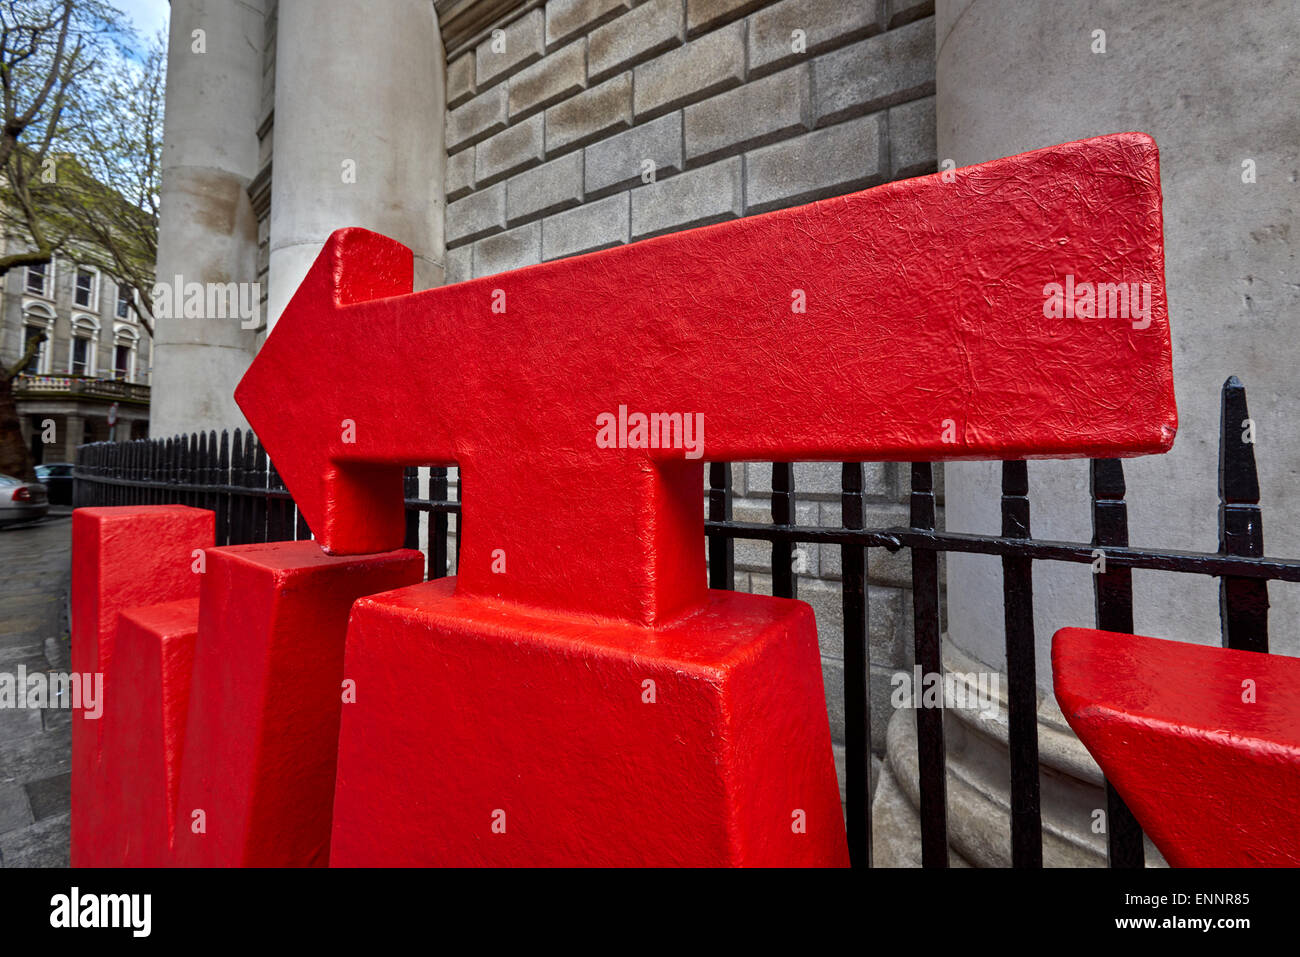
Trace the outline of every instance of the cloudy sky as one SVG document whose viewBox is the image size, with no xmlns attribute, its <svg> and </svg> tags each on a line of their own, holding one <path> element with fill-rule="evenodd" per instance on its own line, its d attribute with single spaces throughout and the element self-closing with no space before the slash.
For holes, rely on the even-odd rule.
<svg viewBox="0 0 1300 957">
<path fill-rule="evenodd" d="M 170 9 L 169 0 L 113 0 L 114 4 L 132 20 L 137 32 L 143 40 L 147 40 L 156 34 L 160 29 L 165 31 L 167 25 Z"/>
</svg>

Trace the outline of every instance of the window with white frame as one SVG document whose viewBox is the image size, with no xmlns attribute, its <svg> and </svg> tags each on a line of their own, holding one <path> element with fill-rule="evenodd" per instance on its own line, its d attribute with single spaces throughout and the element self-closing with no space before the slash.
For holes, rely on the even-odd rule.
<svg viewBox="0 0 1300 957">
<path fill-rule="evenodd" d="M 43 356 L 42 353 L 46 351 L 46 342 L 42 341 L 36 348 L 22 372 L 27 375 L 40 375 Z M 46 335 L 44 325 L 24 325 L 24 355 L 34 340 Z"/>
<path fill-rule="evenodd" d="M 49 307 L 39 303 L 28 303 L 24 305 L 23 318 L 23 345 L 24 355 L 28 345 L 43 334 L 46 338 L 38 347 L 33 357 L 23 369 L 24 374 L 35 375 L 49 374 L 51 370 L 51 359 L 53 347 L 54 312 Z"/>
<path fill-rule="evenodd" d="M 118 284 L 115 311 L 116 318 L 121 319 L 129 319 L 131 315 L 131 289 L 123 284 Z"/>
<path fill-rule="evenodd" d="M 113 378 L 122 381 L 134 381 L 136 376 L 138 334 L 131 328 L 124 326 L 118 326 L 115 330 L 113 360 Z"/>
<path fill-rule="evenodd" d="M 98 328 L 92 321 L 81 316 L 73 321 L 73 336 L 69 352 L 69 374 L 94 376 L 96 367 L 96 343 Z"/>
<path fill-rule="evenodd" d="M 95 271 L 86 267 L 78 267 L 75 275 L 74 302 L 76 306 L 94 311 L 96 309 L 97 285 L 98 276 Z"/>
<path fill-rule="evenodd" d="M 44 297 L 50 297 L 50 282 L 52 271 L 50 262 L 26 266 L 25 287 L 26 292 Z"/>
</svg>

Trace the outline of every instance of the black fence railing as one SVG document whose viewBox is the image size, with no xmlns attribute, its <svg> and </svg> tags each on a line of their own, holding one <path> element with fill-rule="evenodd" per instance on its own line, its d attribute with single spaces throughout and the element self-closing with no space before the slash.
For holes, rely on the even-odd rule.
<svg viewBox="0 0 1300 957">
<path fill-rule="evenodd" d="M 771 542 L 773 594 L 796 598 L 792 553 L 797 544 L 837 545 L 841 548 L 845 679 L 844 689 L 847 832 L 853 865 L 869 867 L 871 851 L 869 791 L 870 729 L 867 580 L 868 548 L 911 549 L 915 661 L 924 675 L 941 674 L 938 556 L 942 551 L 992 555 L 1002 558 L 1008 689 L 1012 862 L 1015 867 L 1042 867 L 1032 569 L 1035 560 L 1093 565 L 1097 628 L 1130 633 L 1133 627 L 1132 569 L 1146 569 L 1219 577 L 1222 644 L 1229 648 L 1268 652 L 1268 581 L 1300 581 L 1300 561 L 1264 558 L 1258 480 L 1244 386 L 1233 376 L 1222 388 L 1219 471 L 1219 550 L 1212 553 L 1142 548 L 1129 545 L 1124 473 L 1120 459 L 1090 462 L 1093 539 L 1087 543 L 1034 540 L 1030 534 L 1028 469 L 1023 461 L 1003 462 L 1000 537 L 938 531 L 931 464 L 911 465 L 910 527 L 864 529 L 863 463 L 842 465 L 842 528 L 797 525 L 792 463 L 773 463 L 770 524 L 733 521 L 729 463 L 711 463 L 708 474 L 706 534 L 711 588 L 735 589 L 734 540 Z M 215 511 L 217 545 L 304 539 L 311 534 L 255 437 L 235 431 L 231 437 L 226 432 L 81 446 L 76 457 L 76 505 L 186 504 Z M 916 708 L 923 867 L 948 866 L 945 744 L 942 708 Z M 416 548 L 427 530 L 427 579 L 451 573 L 449 517 L 461 509 L 450 497 L 447 468 L 430 468 L 428 497 L 420 498 L 416 468 L 406 472 L 406 546 Z M 1108 860 L 1111 867 L 1144 866 L 1143 833 L 1119 795 L 1106 784 Z"/>
</svg>

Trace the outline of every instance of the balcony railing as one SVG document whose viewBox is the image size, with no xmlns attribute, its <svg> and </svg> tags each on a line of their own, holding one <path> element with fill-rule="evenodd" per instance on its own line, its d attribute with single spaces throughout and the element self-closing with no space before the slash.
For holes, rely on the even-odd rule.
<svg viewBox="0 0 1300 957">
<path fill-rule="evenodd" d="M 126 381 L 78 375 L 35 375 L 21 374 L 14 381 L 14 391 L 16 398 L 35 398 L 68 397 L 134 403 L 148 405 L 150 398 L 150 386 Z"/>
</svg>

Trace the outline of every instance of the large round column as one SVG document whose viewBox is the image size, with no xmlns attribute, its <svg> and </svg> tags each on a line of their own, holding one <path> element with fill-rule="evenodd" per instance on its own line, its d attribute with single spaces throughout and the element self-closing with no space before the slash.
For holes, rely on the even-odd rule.
<svg viewBox="0 0 1300 957">
<path fill-rule="evenodd" d="M 257 124 L 262 92 L 264 19 L 261 0 L 171 0 L 160 216 L 156 280 L 172 288 L 180 296 L 187 284 L 255 283 L 257 278 L 257 222 L 246 188 L 258 171 Z M 150 418 L 150 434 L 164 437 L 183 432 L 244 426 L 245 422 L 232 397 L 232 389 L 251 360 L 256 335 L 237 314 L 223 318 L 159 318 L 155 319 Z"/>
<path fill-rule="evenodd" d="M 331 232 L 343 226 L 363 226 L 406 244 L 416 255 L 416 289 L 442 284 L 443 257 L 445 65 L 433 0 L 280 0 L 278 16 L 268 307 L 272 327 Z"/>
</svg>

